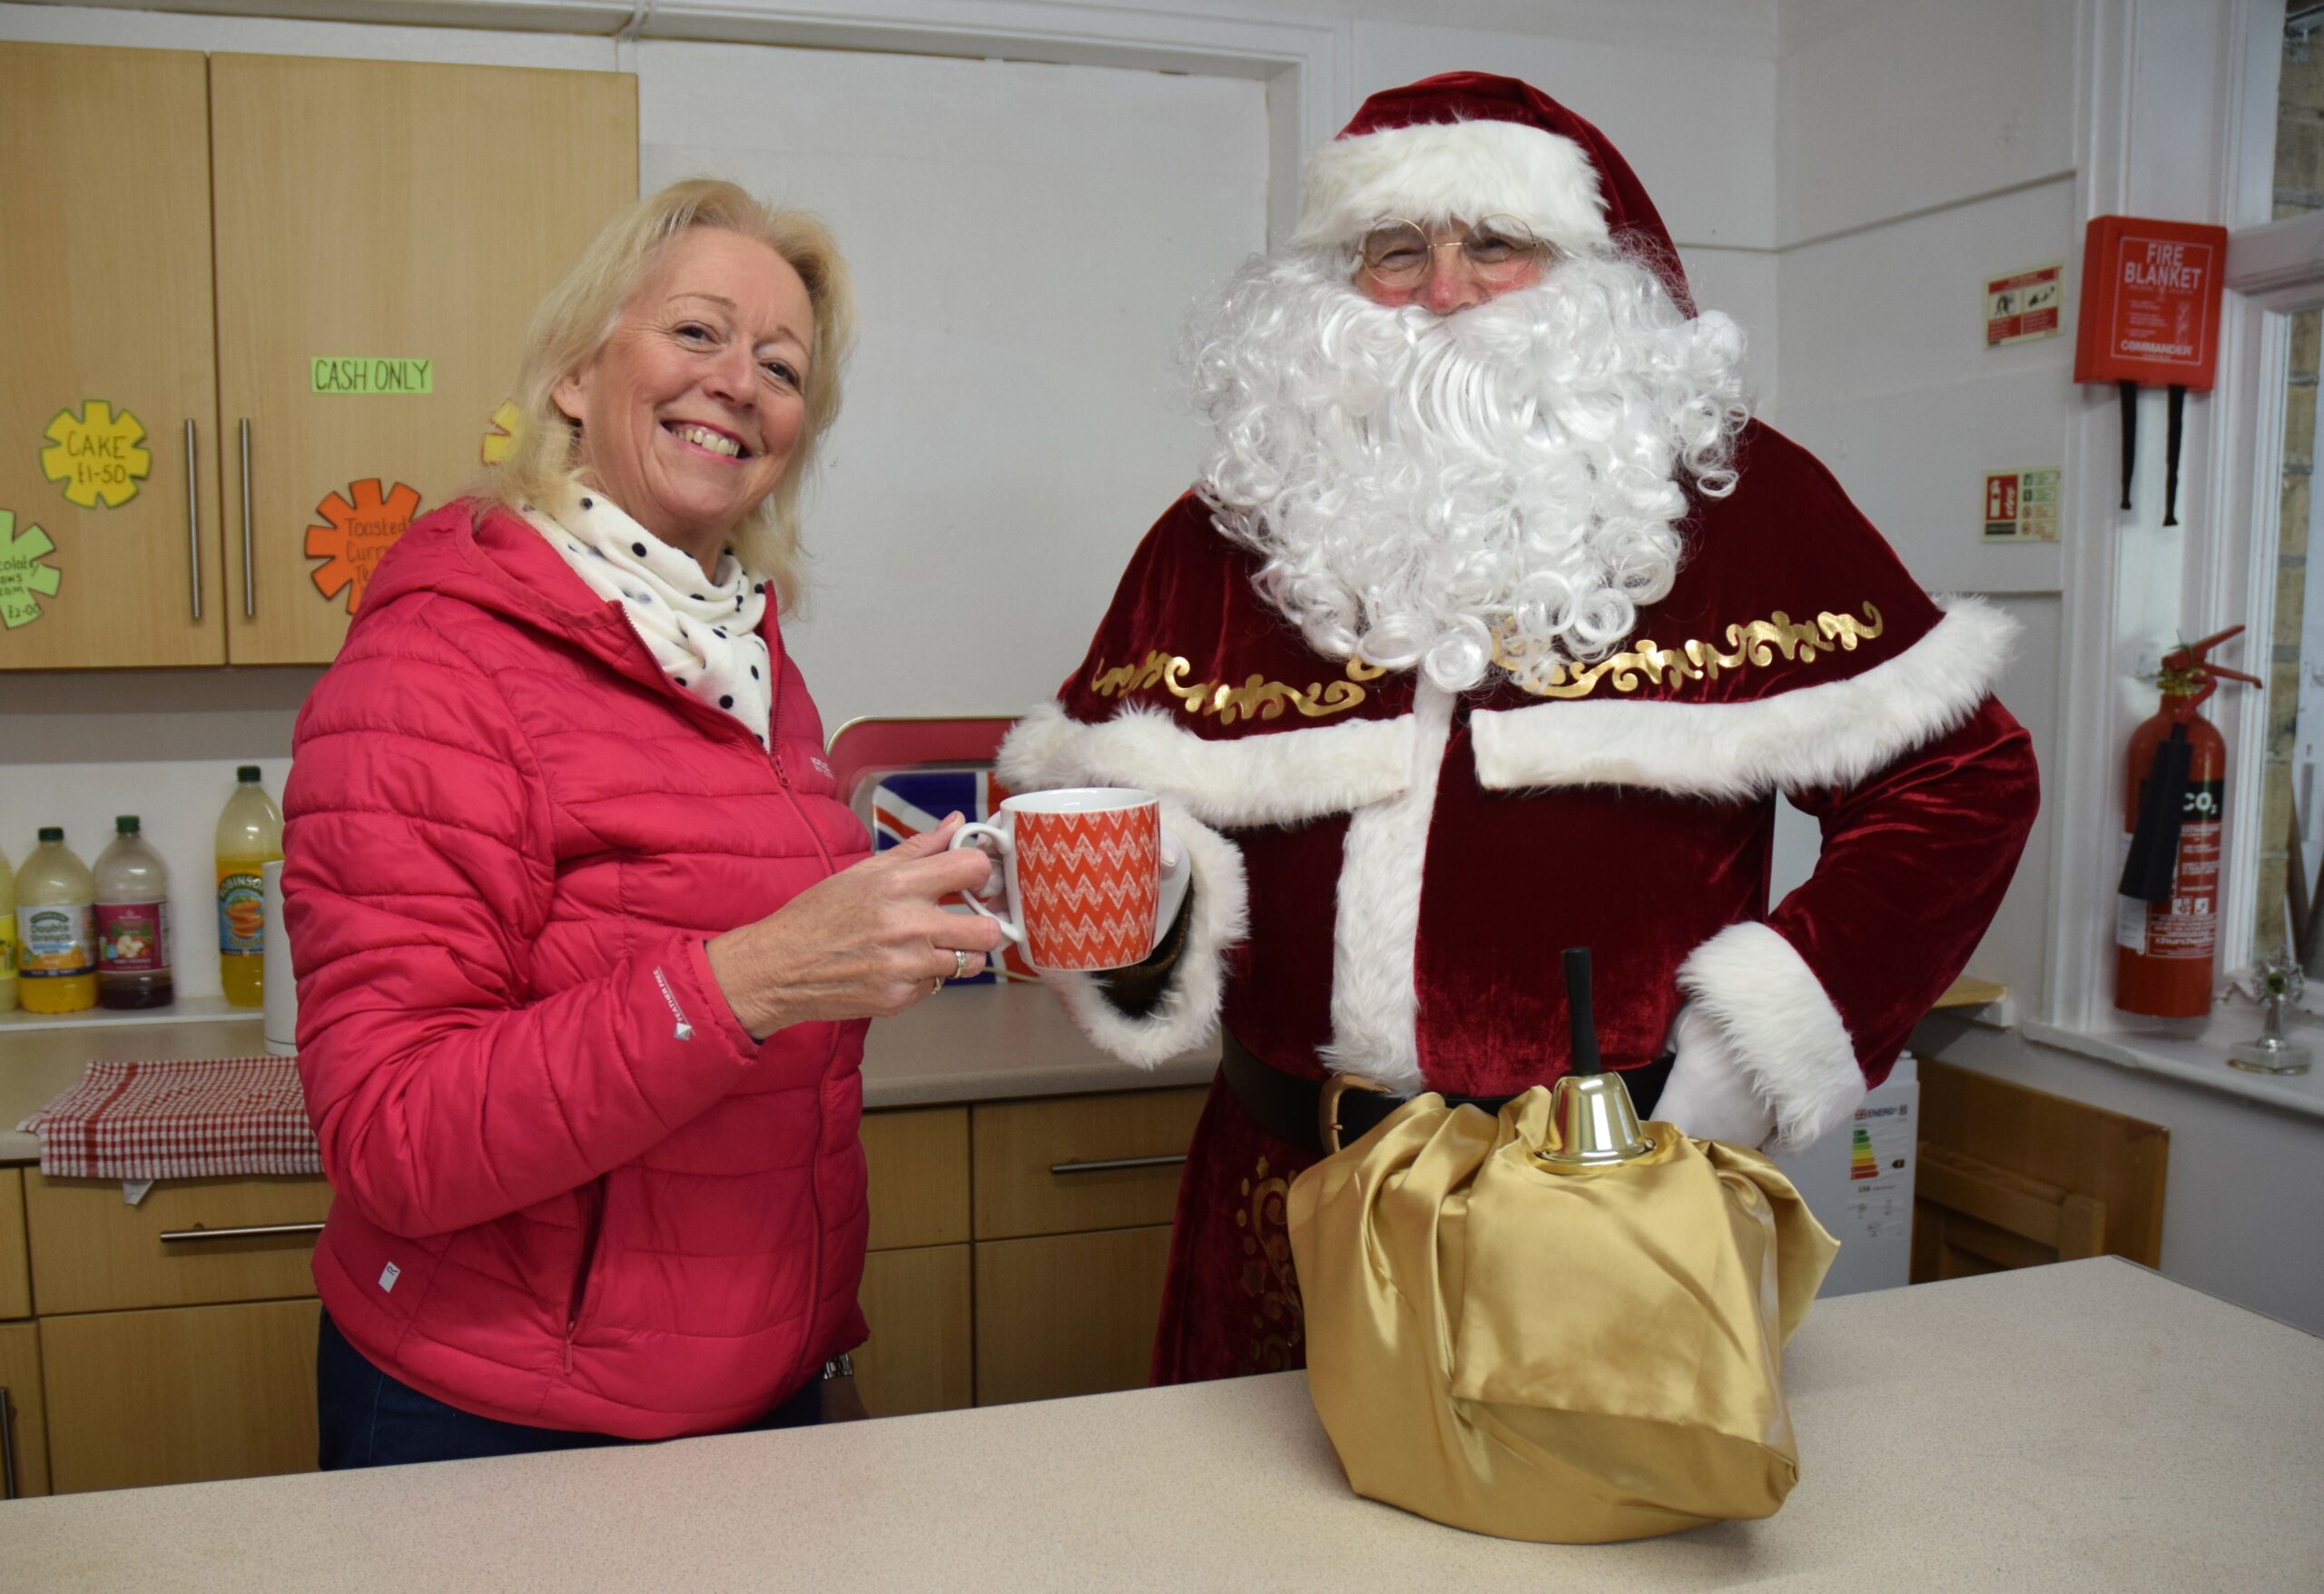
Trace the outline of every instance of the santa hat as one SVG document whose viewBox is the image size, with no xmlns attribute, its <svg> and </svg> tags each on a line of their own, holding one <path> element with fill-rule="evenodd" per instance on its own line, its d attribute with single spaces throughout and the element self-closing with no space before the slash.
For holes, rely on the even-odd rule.
<svg viewBox="0 0 2324 1594">
<path fill-rule="evenodd" d="M 1645 258 L 1663 275 L 1684 310 L 1693 311 L 1673 244 L 1645 190 L 1613 145 L 1595 126 L 1520 80 L 1475 72 L 1439 75 L 1370 96 L 1339 136 L 1309 157 L 1295 245 L 1311 248 L 1353 243 L 1384 220 L 1432 221 L 1506 215 L 1523 221 L 1541 238 L 1566 253 L 1604 252 L 1615 246 Z"/>
</svg>

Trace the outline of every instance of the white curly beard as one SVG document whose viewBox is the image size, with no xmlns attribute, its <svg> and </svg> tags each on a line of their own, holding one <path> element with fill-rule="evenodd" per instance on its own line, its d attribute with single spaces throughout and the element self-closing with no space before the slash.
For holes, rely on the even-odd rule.
<svg viewBox="0 0 2324 1594">
<path fill-rule="evenodd" d="M 1708 497 L 1733 491 L 1733 442 L 1749 410 L 1738 370 L 1744 338 L 1732 320 L 1715 311 L 1687 319 L 1649 268 L 1621 258 L 1568 257 L 1534 285 L 1443 318 L 1417 306 L 1382 308 L 1351 286 L 1348 261 L 1330 253 L 1253 261 L 1188 328 L 1187 347 L 1197 401 L 1217 434 L 1202 481 L 1220 529 L 1263 556 L 1256 585 L 1321 654 L 1421 671 L 1449 692 L 1480 685 L 1493 664 L 1495 643 L 1530 668 L 1601 655 L 1629 636 L 1639 609 L 1669 593 L 1682 553 L 1683 474 Z"/>
</svg>

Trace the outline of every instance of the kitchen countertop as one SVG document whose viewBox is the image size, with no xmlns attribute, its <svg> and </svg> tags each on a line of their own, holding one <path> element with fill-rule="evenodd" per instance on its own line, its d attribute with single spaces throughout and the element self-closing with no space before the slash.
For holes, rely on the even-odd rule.
<svg viewBox="0 0 2324 1594">
<path fill-rule="evenodd" d="M 1623 1546 L 1536 1547 L 1456 1531 L 1351 1494 L 1296 1374 L 643 1447 L 33 1500 L 0 1508 L 0 1586 L 50 1590 L 532 1589 L 2311 1589 L 2324 1585 L 2324 1343 L 2111 1257 L 1820 1303 L 1786 1354 L 1803 1478 L 1778 1516 Z"/>
<path fill-rule="evenodd" d="M 1206 1084 L 1217 1065 L 1216 1047 L 1181 1055 L 1148 1071 L 1107 1058 L 1081 1035 L 1053 996 L 1035 985 L 957 986 L 871 1027 L 863 1071 L 865 1107 L 870 1109 Z M 37 1162 L 38 1142 L 15 1127 L 77 1080 L 89 1061 L 246 1057 L 264 1053 L 261 1020 L 250 1018 L 58 1028 L 0 1033 L 0 1166 Z"/>
</svg>

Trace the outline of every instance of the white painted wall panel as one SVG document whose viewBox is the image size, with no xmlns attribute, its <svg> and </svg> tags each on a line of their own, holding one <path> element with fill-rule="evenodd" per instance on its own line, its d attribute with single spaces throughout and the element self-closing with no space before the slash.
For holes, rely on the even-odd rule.
<svg viewBox="0 0 2324 1594">
<path fill-rule="evenodd" d="M 1677 241 L 1765 248 L 1774 243 L 1776 66 L 1772 60 L 1697 47 L 1682 28 L 1659 47 L 1360 22 L 1354 25 L 1357 97 L 1439 73 L 1475 69 L 1521 77 L 1600 127 L 1642 181 Z"/>
<path fill-rule="evenodd" d="M 863 714 L 1012 713 L 1053 693 L 1082 652 L 1136 539 L 1193 477 L 1203 438 L 1172 374 L 1171 346 L 1188 305 L 1265 241 L 1265 107 L 1259 83 L 1110 70 L 651 42 L 639 49 L 643 181 L 649 186 L 705 172 L 817 212 L 832 225 L 855 269 L 862 325 L 842 416 L 806 524 L 815 576 L 804 618 L 787 631 L 830 725 Z"/>
<path fill-rule="evenodd" d="M 2073 182 L 2067 178 L 1787 251 L 1781 257 L 1782 379 L 1795 396 L 1833 401 L 2038 370 L 2053 373 L 2060 387 L 2034 400 L 2043 414 L 2059 409 L 2068 395 L 2079 285 L 2071 269 L 2062 275 L 2064 294 L 2060 333 L 2042 339 L 1990 349 L 1984 343 L 1984 286 L 1987 280 L 2040 265 L 2068 264 L 2075 239 Z"/>
<path fill-rule="evenodd" d="M 1788 244 L 2054 175 L 2073 165 L 2074 0 L 1947 0 L 1939 5 L 1900 0 L 1862 0 L 1858 19 L 1844 26 L 1828 5 L 1819 7 L 1813 38 L 1781 62 L 1777 121 L 1781 241 Z"/>
</svg>

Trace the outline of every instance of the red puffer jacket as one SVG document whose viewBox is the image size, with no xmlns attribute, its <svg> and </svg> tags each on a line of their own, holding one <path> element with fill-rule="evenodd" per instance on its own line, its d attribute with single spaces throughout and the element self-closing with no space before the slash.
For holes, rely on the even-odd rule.
<svg viewBox="0 0 2324 1594">
<path fill-rule="evenodd" d="M 646 1439 L 718 1431 L 756 1416 L 866 1333 L 856 1303 L 866 1239 L 864 1165 L 858 1136 L 862 1023 L 794 1025 L 760 1045 L 739 1026 L 707 968 L 705 938 L 762 917 L 867 851 L 862 827 L 834 797 L 817 714 L 769 613 L 763 631 L 776 674 L 772 757 L 742 725 L 667 681 L 617 606 L 596 598 L 538 534 L 506 512 L 457 503 L 415 523 L 379 565 L 346 645 L 300 714 L 287 803 L 285 909 L 299 975 L 300 1075 L 336 1201 L 313 1261 L 321 1300 L 350 1342 L 393 1375 L 455 1406 L 505 1421 Z"/>
</svg>

